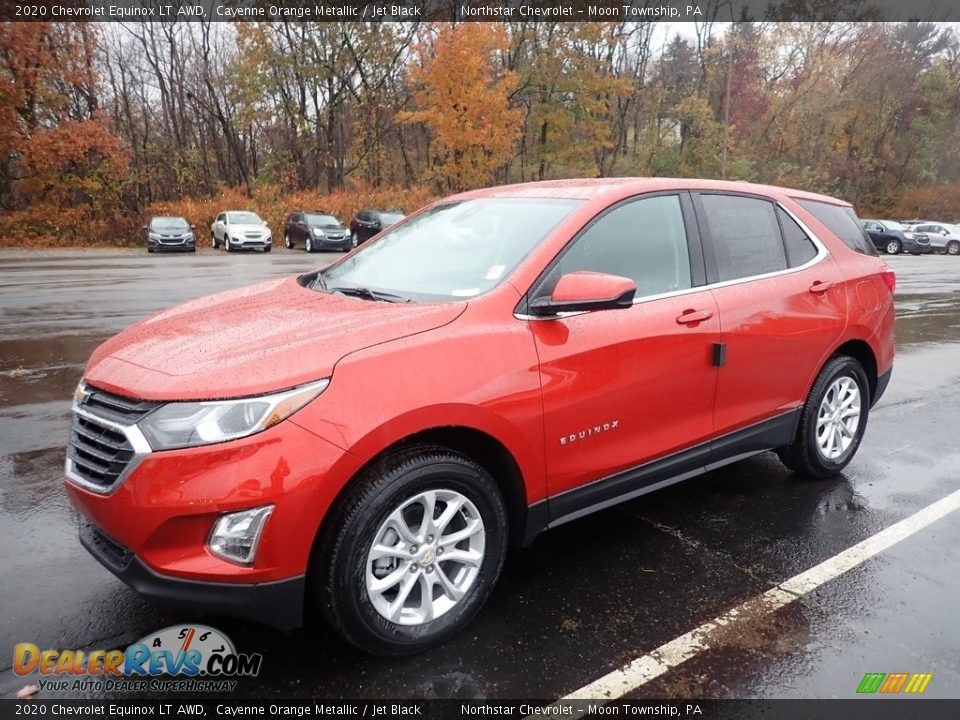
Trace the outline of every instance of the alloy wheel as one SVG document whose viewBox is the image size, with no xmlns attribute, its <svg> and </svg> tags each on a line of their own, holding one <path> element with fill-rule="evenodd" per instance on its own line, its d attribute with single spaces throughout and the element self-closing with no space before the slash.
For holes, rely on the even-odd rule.
<svg viewBox="0 0 960 720">
<path fill-rule="evenodd" d="M 833 381 L 824 396 L 817 414 L 816 433 L 817 446 L 822 456 L 830 460 L 835 460 L 844 454 L 856 438 L 860 422 L 861 408 L 861 394 L 855 378 L 842 376 Z"/>
<path fill-rule="evenodd" d="M 399 625 L 416 626 L 432 621 L 454 608 L 475 584 L 483 562 L 486 537 L 483 519 L 473 502 L 457 491 L 445 489 L 433 489 L 418 494 L 406 500 L 391 512 L 377 530 L 367 556 L 364 573 L 368 598 L 378 613 L 388 620 Z"/>
</svg>

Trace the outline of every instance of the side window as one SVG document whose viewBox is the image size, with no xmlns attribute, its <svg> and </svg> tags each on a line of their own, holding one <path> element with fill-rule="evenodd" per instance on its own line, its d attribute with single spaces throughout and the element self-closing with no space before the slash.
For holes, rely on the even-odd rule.
<svg viewBox="0 0 960 720">
<path fill-rule="evenodd" d="M 704 194 L 701 198 L 717 264 L 718 281 L 723 281 L 753 276 L 787 269 L 787 260 L 773 203 L 767 200 L 731 195 L 712 195 Z"/>
<path fill-rule="evenodd" d="M 692 287 L 689 253 L 680 200 L 677 195 L 664 195 L 633 200 L 611 210 L 590 225 L 561 258 L 559 266 L 561 275 L 576 271 L 593 271 L 628 277 L 636 282 L 638 298 Z"/>
<path fill-rule="evenodd" d="M 817 248 L 795 220 L 779 206 L 777 212 L 783 235 L 783 239 L 786 250 L 788 263 L 791 268 L 801 266 L 812 260 L 817 254 Z M 877 226 L 876 222 L 870 224 Z"/>
<path fill-rule="evenodd" d="M 221 214 L 217 216 L 216 221 L 217 222 L 223 222 L 225 219 L 225 214 L 221 213 Z"/>
<path fill-rule="evenodd" d="M 872 222 L 865 222 L 864 226 L 868 231 L 881 232 L 884 230 L 878 223 Z"/>
<path fill-rule="evenodd" d="M 850 206 L 841 206 L 819 201 L 797 198 L 797 203 L 814 216 L 822 223 L 847 246 L 856 252 L 869 255 L 878 256 L 878 252 L 861 226 L 855 213 Z"/>
</svg>

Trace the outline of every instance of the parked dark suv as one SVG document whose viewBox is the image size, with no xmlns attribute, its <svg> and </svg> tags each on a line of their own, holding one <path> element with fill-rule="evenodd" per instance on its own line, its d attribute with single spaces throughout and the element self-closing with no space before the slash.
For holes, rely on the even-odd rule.
<svg viewBox="0 0 960 720">
<path fill-rule="evenodd" d="M 307 212 L 298 210 L 291 213 L 287 218 L 284 228 L 284 243 L 286 248 L 292 249 L 297 245 L 302 245 L 307 252 L 312 252 L 325 249 L 347 251 L 352 247 L 350 231 L 333 215 L 324 211 Z"/>
<path fill-rule="evenodd" d="M 149 224 L 143 226 L 147 237 L 147 248 L 149 253 L 160 251 L 171 251 L 192 252 L 196 251 L 194 231 L 195 226 L 190 224 L 184 217 L 156 216 L 151 218 Z"/>
<path fill-rule="evenodd" d="M 912 231 L 901 223 L 889 220 L 880 220 L 864 219 L 860 222 L 876 248 L 889 254 L 895 255 L 905 251 L 915 255 L 931 253 L 930 240 L 926 234 Z"/>
<path fill-rule="evenodd" d="M 393 209 L 381 210 L 368 208 L 358 212 L 351 221 L 350 228 L 353 238 L 353 247 L 365 242 L 385 229 L 397 223 L 406 216 L 403 212 Z"/>
</svg>

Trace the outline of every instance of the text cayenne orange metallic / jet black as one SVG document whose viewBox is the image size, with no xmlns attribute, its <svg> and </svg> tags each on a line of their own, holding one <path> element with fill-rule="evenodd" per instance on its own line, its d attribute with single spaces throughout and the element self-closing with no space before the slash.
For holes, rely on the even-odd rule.
<svg viewBox="0 0 960 720">
<path fill-rule="evenodd" d="M 432 646 L 461 629 L 486 600 L 501 570 L 508 543 L 528 544 L 541 530 L 762 451 L 773 450 L 798 474 L 824 478 L 843 470 L 858 449 L 870 410 L 889 382 L 893 359 L 893 274 L 878 257 L 849 204 L 821 195 L 751 184 L 665 179 L 612 179 L 535 183 L 469 192 L 434 203 L 322 271 L 248 287 L 179 305 L 135 325 L 96 349 L 76 394 L 65 484 L 81 516 L 81 541 L 107 567 L 146 596 L 259 619 L 287 630 L 320 613 L 350 641 L 374 653 L 399 654 Z"/>
</svg>

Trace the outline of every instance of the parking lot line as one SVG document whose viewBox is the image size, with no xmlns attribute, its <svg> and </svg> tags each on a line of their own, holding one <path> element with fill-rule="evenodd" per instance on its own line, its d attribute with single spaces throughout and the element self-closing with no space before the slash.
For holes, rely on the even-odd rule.
<svg viewBox="0 0 960 720">
<path fill-rule="evenodd" d="M 670 641 L 644 655 L 565 696 L 562 700 L 592 699 L 602 701 L 614 700 L 640 687 L 700 653 L 711 648 L 711 639 L 718 631 L 745 620 L 755 620 L 758 616 L 771 613 L 801 598 L 815 589 L 840 576 L 954 511 L 960 508 L 960 489 L 813 567 L 748 600 L 725 613 Z"/>
</svg>

